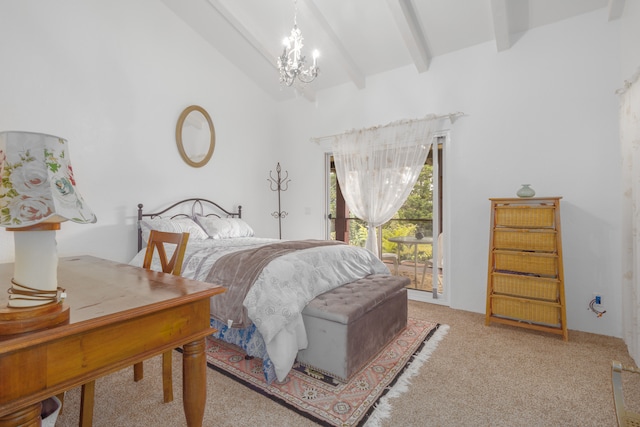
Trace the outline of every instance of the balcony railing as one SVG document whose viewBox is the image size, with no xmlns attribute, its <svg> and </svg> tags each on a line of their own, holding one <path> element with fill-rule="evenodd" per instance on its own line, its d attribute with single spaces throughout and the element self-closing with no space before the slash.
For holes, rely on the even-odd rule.
<svg viewBox="0 0 640 427">
<path fill-rule="evenodd" d="M 381 253 L 397 253 L 399 257 L 398 261 L 402 263 L 412 263 L 417 261 L 420 264 L 431 258 L 432 251 L 431 242 L 416 246 L 418 251 L 414 252 L 414 247 L 407 245 L 401 245 L 398 249 L 398 244 L 387 240 L 392 237 L 413 236 L 419 231 L 425 236 L 433 236 L 433 220 L 421 218 L 415 219 L 396 219 L 394 218 L 378 228 L 378 244 Z M 365 222 L 358 218 L 346 218 L 348 241 L 349 245 L 364 247 L 368 235 L 367 226 Z M 331 239 L 335 240 L 335 218 L 330 218 L 332 226 L 331 229 Z"/>
</svg>

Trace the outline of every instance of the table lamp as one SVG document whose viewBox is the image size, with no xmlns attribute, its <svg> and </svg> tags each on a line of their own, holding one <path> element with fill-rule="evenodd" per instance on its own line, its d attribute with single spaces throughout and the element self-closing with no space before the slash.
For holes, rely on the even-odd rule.
<svg viewBox="0 0 640 427">
<path fill-rule="evenodd" d="M 60 229 L 60 223 L 68 220 L 78 223 L 96 223 L 96 217 L 77 190 L 66 141 L 62 138 L 40 133 L 8 131 L 0 133 L 0 226 L 14 232 L 15 254 L 14 273 L 9 290 L 8 308 L 0 308 L 0 336 L 8 328 L 13 334 L 55 325 L 69 319 L 68 307 L 63 307 L 64 290 L 58 287 L 57 278 L 58 259 L 56 246 L 55 231 Z"/>
</svg>

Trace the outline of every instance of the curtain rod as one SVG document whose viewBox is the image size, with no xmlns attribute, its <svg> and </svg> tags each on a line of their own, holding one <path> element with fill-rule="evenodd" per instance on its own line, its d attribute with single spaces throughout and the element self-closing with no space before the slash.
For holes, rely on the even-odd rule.
<svg viewBox="0 0 640 427">
<path fill-rule="evenodd" d="M 457 113 L 452 113 L 440 115 L 435 115 L 431 114 L 419 119 L 403 119 L 392 122 L 385 125 L 379 125 L 361 129 L 358 130 L 354 129 L 337 134 L 319 137 L 311 137 L 309 141 L 317 143 L 322 140 L 336 137 L 342 135 L 355 132 L 372 130 L 375 129 L 399 124 L 404 123 L 424 121 L 443 119 L 449 119 L 452 124 L 460 117 L 465 116 L 465 114 L 461 112 L 455 112 Z"/>
</svg>

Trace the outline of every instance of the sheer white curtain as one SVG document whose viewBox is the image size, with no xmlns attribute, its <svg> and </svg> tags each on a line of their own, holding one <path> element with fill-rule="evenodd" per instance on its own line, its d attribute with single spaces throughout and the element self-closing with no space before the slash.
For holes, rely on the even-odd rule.
<svg viewBox="0 0 640 427">
<path fill-rule="evenodd" d="M 442 121 L 442 117 L 430 116 L 423 119 L 398 121 L 382 126 L 347 132 L 333 137 L 332 148 L 338 181 L 351 214 L 367 222 L 368 235 L 365 247 L 378 256 L 378 242 L 375 228 L 390 220 L 403 204 L 412 190 L 425 162 L 433 141 L 433 134 Z"/>
<path fill-rule="evenodd" d="M 622 222 L 623 265 L 622 294 L 623 334 L 630 354 L 637 364 L 640 360 L 640 229 L 640 82 L 638 72 L 630 82 L 626 82 L 625 88 L 617 92 L 621 95 L 620 116 L 620 129 L 623 165 L 623 193 Z"/>
</svg>

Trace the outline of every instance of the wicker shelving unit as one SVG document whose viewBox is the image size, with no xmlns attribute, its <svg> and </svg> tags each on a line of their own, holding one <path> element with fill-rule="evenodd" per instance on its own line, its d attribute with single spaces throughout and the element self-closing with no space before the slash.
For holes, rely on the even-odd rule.
<svg viewBox="0 0 640 427">
<path fill-rule="evenodd" d="M 565 300 L 560 217 L 560 197 L 537 198 L 491 198 L 491 218 L 487 289 L 486 326 L 492 322 L 518 326 L 562 335 L 564 341 L 568 340 L 568 332 L 566 322 L 566 304 Z"/>
</svg>

